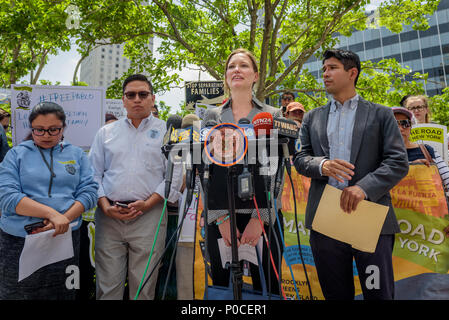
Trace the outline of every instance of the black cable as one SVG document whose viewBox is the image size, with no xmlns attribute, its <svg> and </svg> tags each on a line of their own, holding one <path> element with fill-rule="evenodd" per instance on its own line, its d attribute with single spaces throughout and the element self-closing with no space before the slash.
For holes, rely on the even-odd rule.
<svg viewBox="0 0 449 320">
<path fill-rule="evenodd" d="M 291 161 L 289 159 L 285 159 L 286 163 L 287 172 L 291 183 L 293 195 L 294 202 L 295 218 L 296 233 L 297 237 L 298 244 L 298 248 L 301 260 L 309 290 L 310 296 L 310 300 L 313 300 L 313 297 L 311 287 L 308 276 L 303 257 L 302 252 L 302 250 L 300 242 L 299 232 L 297 218 L 297 212 L 296 197 L 294 184 L 291 175 L 291 169 L 289 161 Z"/>
<path fill-rule="evenodd" d="M 278 268 L 279 282 L 278 280 L 279 286 L 279 296 L 282 297 L 283 297 L 281 293 L 282 292 L 281 288 L 282 278 L 282 256 L 281 249 L 278 236 L 277 235 L 274 228 L 274 225 L 270 227 L 273 228 L 273 233 L 275 240 L 276 245 L 278 250 Z"/>
<path fill-rule="evenodd" d="M 210 174 L 210 167 L 208 163 L 204 164 L 203 180 L 200 180 L 202 186 L 204 202 L 203 210 L 204 220 L 205 242 L 205 248 L 204 252 L 206 256 L 205 258 L 209 256 L 208 249 L 208 190 Z M 204 300 L 208 300 L 208 277 L 207 262 L 205 259 L 205 287 Z"/>
<path fill-rule="evenodd" d="M 264 188 L 267 202 L 268 218 L 269 222 L 268 239 L 268 246 L 267 244 L 268 254 L 267 258 L 268 262 L 268 297 L 270 301 L 271 299 L 271 266 L 270 262 L 271 252 L 271 231 L 272 229 L 270 228 L 272 221 L 271 217 L 270 204 L 268 193 L 268 177 L 264 175 Z"/>
<path fill-rule="evenodd" d="M 180 224 L 181 228 L 180 228 L 178 233 L 177 234 L 177 238 L 175 244 L 175 246 L 170 259 L 169 269 L 168 270 L 164 287 L 162 296 L 162 300 L 166 299 L 165 298 L 166 291 L 170 276 L 171 276 L 171 270 L 173 265 L 174 257 L 176 256 L 177 248 L 179 243 L 179 239 L 182 231 L 182 226 L 187 212 L 190 206 L 188 205 L 192 202 L 191 201 L 187 201 L 187 197 L 185 203 L 185 215 L 184 213 Z M 197 204 L 197 212 L 198 210 L 198 202 Z M 188 193 L 189 192 L 187 192 L 186 197 Z M 198 200 L 199 199 L 195 200 L 198 201 Z"/>
</svg>

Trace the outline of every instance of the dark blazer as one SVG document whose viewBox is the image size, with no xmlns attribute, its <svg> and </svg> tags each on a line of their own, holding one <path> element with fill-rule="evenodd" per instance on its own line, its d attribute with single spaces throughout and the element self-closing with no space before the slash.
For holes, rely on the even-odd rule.
<svg viewBox="0 0 449 320">
<path fill-rule="evenodd" d="M 408 160 L 405 146 L 391 108 L 367 101 L 360 97 L 357 107 L 352 139 L 350 162 L 355 166 L 354 175 L 349 182 L 349 186 L 356 185 L 360 186 L 366 193 L 369 201 L 389 206 L 389 210 L 380 234 L 392 234 L 400 232 L 399 226 L 393 209 L 389 192 L 408 172 Z M 312 224 L 321 196 L 328 181 L 328 177 L 320 175 L 319 166 L 324 158 L 329 159 L 329 143 L 327 135 L 327 128 L 330 106 L 330 102 L 326 105 L 312 110 L 305 114 L 300 134 L 301 144 L 301 150 L 295 156 L 294 164 L 299 173 L 312 178 L 308 199 L 305 222 L 307 228 L 312 229 Z"/>
</svg>

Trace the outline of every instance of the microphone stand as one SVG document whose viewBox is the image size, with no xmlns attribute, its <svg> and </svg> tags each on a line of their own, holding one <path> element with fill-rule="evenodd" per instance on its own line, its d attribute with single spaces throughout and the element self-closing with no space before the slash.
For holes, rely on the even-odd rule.
<svg viewBox="0 0 449 320">
<path fill-rule="evenodd" d="M 235 193 L 233 184 L 235 176 L 236 170 L 236 165 L 228 167 L 227 185 L 230 223 L 231 240 L 231 244 L 232 260 L 230 266 L 232 277 L 234 300 L 242 300 L 243 273 L 241 269 L 239 260 L 238 256 L 237 239 L 237 228 L 235 206 L 235 200 L 233 196 Z"/>
</svg>

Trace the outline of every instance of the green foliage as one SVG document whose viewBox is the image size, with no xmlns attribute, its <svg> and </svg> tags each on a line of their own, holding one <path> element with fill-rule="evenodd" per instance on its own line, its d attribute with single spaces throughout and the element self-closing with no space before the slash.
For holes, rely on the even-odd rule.
<svg viewBox="0 0 449 320">
<path fill-rule="evenodd" d="M 160 101 L 156 103 L 158 108 L 159 118 L 165 121 L 167 121 L 168 118 L 170 113 L 171 107 L 167 105 L 166 104 L 164 101 Z"/>
<path fill-rule="evenodd" d="M 443 94 L 434 96 L 430 98 L 429 105 L 431 112 L 432 120 L 442 125 L 449 126 L 449 88 L 443 88 Z"/>
<path fill-rule="evenodd" d="M 243 47 L 254 52 L 259 61 L 259 70 L 260 80 L 256 90 L 256 96 L 260 99 L 280 94 L 279 88 L 290 88 L 300 93 L 304 100 L 310 100 L 310 105 L 317 105 L 324 97 L 322 90 L 301 67 L 313 55 L 320 56 L 323 50 L 337 45 L 334 35 L 338 33 L 349 36 L 356 30 L 364 30 L 367 26 L 367 18 L 364 10 L 370 2 L 366 0 L 334 0 L 330 1 L 312 0 L 281 0 L 275 1 L 245 0 L 154 0 L 145 5 L 141 2 L 102 0 L 73 0 L 80 9 L 82 18 L 80 37 L 77 42 L 83 52 L 101 43 L 127 42 L 125 53 L 133 62 L 132 70 L 148 73 L 158 91 L 166 91 L 171 86 L 180 84 L 183 80 L 176 74 L 188 65 L 197 65 L 216 79 L 223 80 L 225 59 L 234 48 Z M 382 2 L 376 23 L 380 26 L 384 26 L 395 32 L 399 32 L 404 24 L 410 24 L 416 29 L 424 29 L 428 26 L 426 16 L 435 10 L 439 0 L 432 0 L 424 2 L 413 0 L 390 0 Z M 148 51 L 146 45 L 153 36 L 160 38 L 160 43 L 154 55 Z M 286 65 L 287 57 L 291 63 Z"/>
<path fill-rule="evenodd" d="M 225 60 L 232 50 L 242 47 L 253 51 L 258 60 L 259 80 L 255 93 L 260 100 L 270 96 L 274 102 L 282 90 L 289 89 L 298 93 L 300 102 L 308 109 L 322 105 L 327 99 L 323 87 L 302 65 L 313 55 L 320 59 L 323 51 L 329 48 L 338 46 L 336 33 L 349 36 L 356 30 L 365 30 L 368 25 L 365 11 L 371 0 L 280 0 L 272 1 L 250 0 L 155 0 L 149 1 L 115 0 L 23 0 L 12 1 L 0 0 L 0 60 L 0 85 L 5 87 L 37 68 L 31 83 L 36 83 L 42 66 L 47 62 L 47 55 L 70 49 L 70 39 L 74 39 L 82 58 L 99 45 L 126 43 L 125 54 L 132 62 L 129 71 L 119 79 L 115 80 L 107 90 L 107 98 L 116 99 L 121 98 L 123 80 L 130 74 L 139 72 L 149 76 L 157 93 L 167 92 L 172 86 L 180 86 L 183 81 L 178 71 L 195 64 L 218 80 L 223 80 Z M 425 75 L 413 74 L 393 61 L 384 61 L 374 64 L 368 61 L 364 63 L 358 86 L 360 94 L 368 99 L 388 105 L 397 105 L 404 94 L 422 92 L 422 80 L 426 79 Z M 415 29 L 423 30 L 428 27 L 427 16 L 433 13 L 440 0 L 386 0 L 381 3 L 375 23 L 399 33 L 405 25 L 411 25 Z M 75 28 L 67 28 L 67 9 L 70 4 L 79 10 L 80 24 Z M 444 110 L 440 108 L 446 98 L 444 93 L 440 99 L 434 99 L 434 118 L 444 120 Z M 160 42 L 153 54 L 147 44 L 156 37 Z M 182 105 L 180 114 L 188 113 Z"/>
<path fill-rule="evenodd" d="M 70 37 L 72 33 L 66 26 L 67 13 L 64 11 L 70 2 L 69 0 L 50 1 L 48 0 L 22 0 L 12 1 L 0 0 L 0 45 L 2 49 L 0 52 L 0 87 L 8 87 L 22 77 L 26 75 L 31 71 L 35 70 L 34 75 L 31 80 L 31 84 L 35 84 L 43 67 L 47 62 L 49 54 L 56 54 L 60 50 L 68 51 L 70 48 Z"/>
<path fill-rule="evenodd" d="M 410 69 L 402 67 L 395 59 L 387 59 L 374 63 L 367 61 L 362 63 L 362 71 L 357 84 L 359 94 L 366 99 L 373 102 L 389 106 L 398 106 L 403 96 L 413 94 L 424 94 L 423 81 L 427 80 L 427 75 L 423 75 L 418 73 L 411 74 Z"/>
</svg>

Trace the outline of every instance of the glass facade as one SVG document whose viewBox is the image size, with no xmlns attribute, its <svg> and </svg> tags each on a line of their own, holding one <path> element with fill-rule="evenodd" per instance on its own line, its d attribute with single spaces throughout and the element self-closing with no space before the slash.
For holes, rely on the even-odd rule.
<svg viewBox="0 0 449 320">
<path fill-rule="evenodd" d="M 409 26 L 405 26 L 401 33 L 395 34 L 383 27 L 378 29 L 369 29 L 354 32 L 351 37 L 337 36 L 339 40 L 338 48 L 350 50 L 356 52 L 362 61 L 369 60 L 376 62 L 383 59 L 396 59 L 401 65 L 410 67 L 413 72 L 428 73 L 428 80 L 424 87 L 427 95 L 431 96 L 442 93 L 442 89 L 448 84 L 449 80 L 449 0 L 441 0 L 437 10 L 429 19 L 429 28 L 424 31 L 415 31 Z M 312 57 L 304 64 L 304 69 L 308 69 L 321 82 L 322 74 L 322 61 Z"/>
</svg>

